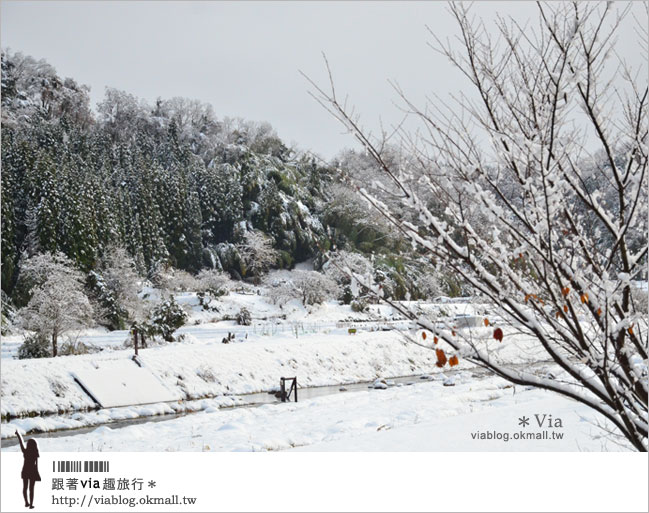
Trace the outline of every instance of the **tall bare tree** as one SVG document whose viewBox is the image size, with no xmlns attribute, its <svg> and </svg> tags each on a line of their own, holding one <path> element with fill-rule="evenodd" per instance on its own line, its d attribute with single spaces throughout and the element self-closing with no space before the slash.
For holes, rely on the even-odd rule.
<svg viewBox="0 0 649 513">
<path fill-rule="evenodd" d="M 460 3 L 448 7 L 458 26 L 458 45 L 434 39 L 434 46 L 462 72 L 473 92 L 418 107 L 395 85 L 409 113 L 421 122 L 421 129 L 414 134 L 398 126 L 393 136 L 408 157 L 396 168 L 383 158 L 384 139 L 366 134 L 357 115 L 338 99 L 330 71 L 330 90 L 312 83 L 315 97 L 360 141 L 391 185 L 375 188 L 356 183 L 358 192 L 438 264 L 454 271 L 495 306 L 507 324 L 533 337 L 544 355 L 562 368 L 564 379 L 541 377 L 528 370 L 518 370 L 495 357 L 489 346 L 508 342 L 501 328 L 494 330 L 495 341 L 478 341 L 463 332 L 418 317 L 419 324 L 434 333 L 434 341 L 445 341 L 454 357 L 468 359 L 515 383 L 546 389 L 579 401 L 606 417 L 637 450 L 647 451 L 647 320 L 633 302 L 631 281 L 646 277 L 647 249 L 647 75 L 636 74 L 616 52 L 616 35 L 629 8 L 618 9 L 611 2 L 538 4 L 537 23 L 522 25 L 514 19 L 497 17 L 491 29 Z M 383 199 L 388 195 L 400 198 L 402 208 L 390 207 Z M 640 34 L 642 52 L 647 53 L 646 34 Z M 393 305 L 414 318 L 401 304 Z"/>
</svg>

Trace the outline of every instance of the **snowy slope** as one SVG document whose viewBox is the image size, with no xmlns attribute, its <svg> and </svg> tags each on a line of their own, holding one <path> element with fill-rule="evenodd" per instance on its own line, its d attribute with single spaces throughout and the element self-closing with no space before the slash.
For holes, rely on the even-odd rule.
<svg viewBox="0 0 649 513">
<path fill-rule="evenodd" d="M 81 410 L 95 407 L 95 403 L 74 380 L 70 372 L 74 370 L 90 370 L 94 368 L 93 359 L 80 356 L 41 359 L 37 360 L 6 360 L 2 362 L 1 395 L 1 412 L 3 417 L 7 415 L 18 416 L 33 413 L 53 413 L 70 410 Z"/>
<path fill-rule="evenodd" d="M 372 380 L 377 377 L 390 377 L 435 372 L 435 352 L 406 342 L 398 331 L 372 331 L 383 325 L 400 326 L 386 321 L 378 321 L 355 323 L 359 331 L 355 336 L 347 333 L 348 323 L 339 323 L 349 312 L 346 305 L 324 304 L 311 314 L 302 316 L 303 321 L 263 322 L 249 327 L 237 326 L 231 321 L 186 326 L 178 332 L 185 336 L 184 341 L 141 349 L 139 361 L 178 398 L 190 399 L 265 391 L 277 387 L 280 377 L 297 375 L 301 386 L 318 386 Z M 73 373 L 88 373 L 111 362 L 116 376 L 133 369 L 132 350 L 118 349 L 123 343 L 125 332 L 115 332 L 115 341 L 110 343 L 110 334 L 95 331 L 86 336 L 101 338 L 104 351 L 92 354 L 32 360 L 2 360 L 1 415 L 19 416 L 36 413 L 50 413 L 91 408 L 95 405 L 74 380 Z M 516 363 L 539 360 L 538 346 L 534 342 L 505 328 L 505 342 L 497 343 L 491 340 L 491 329 L 479 328 L 470 331 L 475 340 L 503 359 Z M 474 307 L 466 304 L 420 305 L 431 318 L 443 318 L 462 313 L 471 313 Z M 384 319 L 393 317 L 386 307 L 377 305 L 375 312 L 366 315 Z M 229 330 L 237 333 L 236 343 L 222 344 L 221 340 Z M 244 295 L 251 306 L 266 303 L 262 296 Z M 468 363 L 460 361 L 460 369 Z"/>
<path fill-rule="evenodd" d="M 93 398 L 104 408 L 166 402 L 181 399 L 180 394 L 169 391 L 149 370 L 139 367 L 134 361 L 131 366 L 125 365 L 123 361 L 106 360 L 98 362 L 98 368 L 90 369 L 79 369 L 71 373 L 74 377 Z"/>
<path fill-rule="evenodd" d="M 306 336 L 296 339 L 288 335 L 272 337 L 251 336 L 246 342 L 223 344 L 219 341 L 178 343 L 140 350 L 140 362 L 172 391 L 187 399 L 228 394 L 240 394 L 267 390 L 277 387 L 281 376 L 297 375 L 301 386 L 313 386 L 371 380 L 378 376 L 398 376 L 433 371 L 435 359 L 433 351 L 402 342 L 397 332 L 361 332 L 352 337 L 340 329 L 336 334 Z M 89 372 L 111 361 L 112 368 L 118 373 L 133 368 L 132 351 L 122 350 L 104 353 L 33 360 L 5 360 L 2 365 L 2 415 L 20 416 L 33 412 L 54 413 L 65 410 L 75 410 L 94 407 L 94 403 L 81 389 L 72 376 L 74 372 Z"/>
<path fill-rule="evenodd" d="M 444 387 L 441 380 L 409 386 L 363 392 L 345 393 L 294 403 L 268 405 L 251 409 L 208 411 L 172 420 L 114 429 L 104 426 L 85 434 L 41 440 L 41 451 L 259 451 L 282 450 L 300 447 L 305 450 L 363 451 L 458 450 L 511 450 L 542 451 L 617 450 L 621 448 L 600 437 L 604 434 L 593 425 L 594 420 L 603 420 L 583 406 L 545 391 L 516 388 L 495 377 L 476 381 L 467 373 L 466 377 L 454 387 Z M 472 438 L 471 433 L 491 431 L 514 433 L 522 431 L 517 420 L 523 415 L 530 416 L 546 412 L 562 420 L 562 427 L 551 430 L 562 434 L 562 438 L 554 440 L 481 440 Z M 543 429 L 531 424 L 525 432 L 540 433 Z M 4 449 L 14 451 L 17 447 Z"/>
</svg>

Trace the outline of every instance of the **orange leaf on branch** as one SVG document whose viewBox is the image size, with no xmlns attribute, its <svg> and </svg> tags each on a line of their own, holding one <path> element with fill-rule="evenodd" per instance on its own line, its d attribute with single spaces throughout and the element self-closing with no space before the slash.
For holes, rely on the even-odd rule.
<svg viewBox="0 0 649 513">
<path fill-rule="evenodd" d="M 503 338 L 503 331 L 499 328 L 494 329 L 493 338 L 499 341 L 500 342 L 502 342 Z"/>
<path fill-rule="evenodd" d="M 489 325 L 489 321 L 487 317 L 486 319 L 485 317 L 484 322 L 485 327 L 488 327 Z"/>
<path fill-rule="evenodd" d="M 427 336 L 426 332 L 424 332 L 426 331 L 422 332 L 422 337 L 425 341 L 426 340 Z"/>
<path fill-rule="evenodd" d="M 570 288 L 566 287 L 562 289 L 562 293 L 565 298 L 569 293 L 570 291 Z"/>
<path fill-rule="evenodd" d="M 581 296 L 581 302 L 585 304 L 586 303 L 588 302 L 588 295 L 587 293 L 583 293 Z"/>
<path fill-rule="evenodd" d="M 459 364 L 459 360 L 457 356 L 455 355 L 449 358 L 449 365 L 452 367 L 457 365 Z"/>
<path fill-rule="evenodd" d="M 447 359 L 445 354 L 443 350 L 441 349 L 436 349 L 437 362 L 436 363 L 437 367 L 442 367 L 447 363 Z"/>
</svg>

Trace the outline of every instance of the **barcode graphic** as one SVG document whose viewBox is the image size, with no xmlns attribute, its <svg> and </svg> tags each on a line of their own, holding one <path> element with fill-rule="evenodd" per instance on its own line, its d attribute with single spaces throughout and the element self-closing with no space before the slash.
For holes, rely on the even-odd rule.
<svg viewBox="0 0 649 513">
<path fill-rule="evenodd" d="M 53 472 L 109 472 L 109 461 L 90 460 L 82 461 L 65 461 L 61 460 L 59 461 L 53 461 Z"/>
</svg>

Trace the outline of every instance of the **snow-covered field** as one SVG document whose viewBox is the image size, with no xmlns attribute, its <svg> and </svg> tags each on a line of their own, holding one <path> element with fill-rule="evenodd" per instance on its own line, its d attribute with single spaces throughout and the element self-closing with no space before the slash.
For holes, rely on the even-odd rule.
<svg viewBox="0 0 649 513">
<path fill-rule="evenodd" d="M 368 312 L 354 313 L 349 306 L 331 302 L 307 309 L 296 301 L 277 306 L 255 293 L 231 293 L 217 303 L 218 313 L 201 310 L 195 293 L 181 293 L 176 298 L 188 311 L 191 320 L 177 333 L 184 336 L 180 341 L 141 349 L 136 363 L 131 349 L 123 349 L 128 332 L 88 330 L 79 334 L 79 339 L 102 350 L 92 354 L 32 360 L 12 359 L 22 338 L 18 335 L 3 338 L 1 394 L 2 439 L 13 437 L 16 429 L 29 433 L 97 426 L 92 432 L 43 439 L 42 450 L 282 450 L 292 448 L 322 450 L 616 450 L 598 439 L 599 433 L 590 422 L 596 418 L 582 406 L 546 392 L 510 387 L 502 380 L 473 373 L 471 364 L 462 360 L 453 370 L 456 386 L 443 386 L 450 381 L 436 365 L 436 352 L 407 341 L 403 335 L 409 324 L 389 306 L 373 304 Z M 276 390 L 281 376 L 297 376 L 300 388 L 348 384 L 383 378 L 429 374 L 434 381 L 380 390 L 355 391 L 303 400 L 296 404 L 273 404 L 252 408 L 222 409 L 247 403 L 244 394 Z M 478 432 L 497 431 L 515 433 L 517 417 L 536 413 L 562 417 L 564 434 L 562 440 L 481 440 Z M 472 328 L 471 335 L 500 358 L 521 366 L 540 361 L 537 343 L 505 327 L 505 340 L 501 343 L 491 339 L 492 328 Z M 442 301 L 434 304 L 409 304 L 430 318 L 444 322 L 458 315 L 488 315 L 485 305 Z M 78 377 L 104 406 L 124 405 L 128 387 L 136 387 L 143 376 L 159 390 L 123 407 L 99 407 L 74 378 Z M 178 418 L 123 427 L 118 422 L 142 417 L 201 411 Z M 111 387 L 93 385 L 93 376 L 111 375 L 126 389 L 111 395 Z M 252 326 L 238 326 L 231 319 L 243 306 L 254 312 Z M 220 342 L 229 331 L 237 335 L 229 345 Z M 356 327 L 356 334 L 348 333 L 348 327 Z M 169 402 L 153 402 L 164 396 Z"/>
<path fill-rule="evenodd" d="M 187 332 L 184 341 L 140 350 L 138 363 L 156 377 L 176 400 L 191 400 L 208 397 L 244 394 L 271 390 L 277 387 L 281 376 L 298 376 L 299 386 L 306 387 L 362 382 L 381 377 L 406 376 L 437 371 L 435 353 L 429 349 L 407 342 L 398 331 L 374 331 L 358 328 L 357 334 L 349 335 L 346 328 L 328 328 L 320 332 L 295 336 L 291 331 L 281 331 L 272 336 L 247 332 L 247 338 L 240 334 L 234 343 L 222 344 L 219 335 L 196 337 Z M 75 376 L 109 370 L 116 376 L 132 372 L 139 367 L 132 359 L 133 352 L 129 349 L 103 351 L 93 354 L 31 360 L 3 360 L 1 415 L 13 417 L 38 414 L 50 414 L 96 408 L 95 401 L 75 382 Z M 509 344 L 492 343 L 493 349 L 512 362 L 535 361 L 534 342 L 516 335 Z M 475 329 L 474 335 L 489 338 L 489 330 Z M 467 362 L 461 361 L 458 369 L 467 366 Z M 201 327 L 207 333 L 211 330 Z"/>
<path fill-rule="evenodd" d="M 349 306 L 332 301 L 308 309 L 296 300 L 280 306 L 270 303 L 265 296 L 255 293 L 232 293 L 216 303 L 219 313 L 207 312 L 200 307 L 195 293 L 177 293 L 177 300 L 189 312 L 189 323 L 177 331 L 180 342 L 141 349 L 138 362 L 166 386 L 175 400 L 184 400 L 257 392 L 275 388 L 281 376 L 298 374 L 300 386 L 316 386 L 363 381 L 381 377 L 399 376 L 427 372 L 435 365 L 434 352 L 404 342 L 397 331 L 377 331 L 388 328 L 405 329 L 409 324 L 388 305 L 372 305 L 368 312 L 354 313 Z M 15 353 L 22 340 L 21 334 L 2 337 L 2 352 L 1 411 L 3 418 L 40 414 L 51 414 L 96 408 L 96 404 L 74 379 L 79 376 L 108 371 L 116 375 L 134 372 L 138 365 L 132 360 L 132 349 L 123 349 L 128 332 L 93 329 L 78 334 L 78 339 L 102 350 L 92 354 L 30 360 L 15 360 Z M 419 309 L 439 318 L 452 318 L 455 314 L 473 313 L 476 307 L 464 303 L 420 305 Z M 252 326 L 239 326 L 230 320 L 243 306 L 254 312 Z M 231 331 L 237 337 L 231 344 L 222 344 L 221 340 Z M 146 292 L 153 301 L 158 293 L 151 289 Z M 354 326 L 358 331 L 350 336 L 348 328 Z M 106 405 L 123 404 L 108 399 Z M 520 348 L 511 351 L 511 347 L 502 349 L 517 354 Z"/>
<path fill-rule="evenodd" d="M 41 451 L 270 451 L 289 449 L 325 451 L 594 451 L 622 449 L 601 437 L 603 433 L 592 423 L 598 420 L 592 412 L 577 403 L 543 391 L 513 387 L 497 377 L 475 381 L 467 371 L 452 387 L 443 385 L 443 379 L 390 389 L 343 393 L 294 403 L 276 404 L 247 409 L 211 410 L 163 422 L 149 423 L 117 429 L 104 426 L 80 435 L 41 439 Z M 551 421 L 552 427 L 539 427 L 535 415 L 545 415 L 544 425 Z M 532 421 L 525 427 L 519 426 L 519 418 L 526 416 Z M 536 439 L 514 440 L 521 432 Z M 5 450 L 18 450 L 15 446 Z"/>
<path fill-rule="evenodd" d="M 280 377 L 297 375 L 301 386 L 317 386 L 370 380 L 380 376 L 400 376 L 432 371 L 435 367 L 435 352 L 402 341 L 396 332 L 368 332 L 351 335 L 341 332 L 292 338 L 288 335 L 272 337 L 250 337 L 246 342 L 226 344 L 219 342 L 186 342 L 140 350 L 139 360 L 144 368 L 152 372 L 179 400 L 232 394 L 242 394 L 269 390 L 278 386 Z M 74 380 L 73 372 L 90 372 L 96 368 L 110 367 L 115 373 L 135 367 L 130 349 L 96 354 L 31 360 L 9 360 L 2 363 L 2 415 L 21 416 L 32 412 L 47 413 L 93 408 L 95 404 Z"/>
<path fill-rule="evenodd" d="M 247 285 L 245 290 L 231 292 L 226 296 L 213 301 L 216 311 L 202 309 L 196 292 L 179 292 L 173 293 L 175 299 L 188 314 L 188 322 L 175 333 L 180 336 L 184 335 L 191 340 L 218 341 L 231 332 L 241 338 L 253 335 L 267 336 L 323 333 L 327 333 L 334 328 L 358 326 L 373 327 L 406 327 L 408 324 L 399 312 L 384 304 L 370 305 L 366 312 L 353 312 L 349 305 L 342 305 L 335 301 L 328 301 L 321 305 L 305 307 L 298 299 L 275 305 L 267 298 L 265 288 Z M 71 338 L 103 351 L 121 350 L 130 336 L 127 330 L 109 331 L 101 326 L 67 334 Z M 404 302 L 404 304 L 427 315 L 442 319 L 448 319 L 460 314 L 486 313 L 486 308 L 459 301 L 448 300 L 440 303 L 428 303 Z M 3 360 L 14 359 L 23 340 L 23 334 L 16 333 L 2 336 L 0 356 Z M 253 321 L 251 326 L 239 326 L 232 320 L 243 307 L 251 312 Z M 160 291 L 146 286 L 141 293 L 145 300 L 154 303 L 160 299 Z M 272 271 L 268 278 L 270 282 L 287 279 L 288 271 Z"/>
<path fill-rule="evenodd" d="M 297 376 L 301 387 L 309 387 L 370 381 L 378 377 L 390 377 L 439 372 L 434 352 L 404 340 L 398 331 L 359 331 L 354 336 L 341 329 L 325 334 L 304 335 L 297 338 L 288 335 L 266 336 L 252 335 L 245 341 L 227 344 L 194 340 L 140 350 L 138 362 L 164 385 L 177 400 L 193 400 L 206 397 L 239 395 L 276 389 L 281 376 Z M 74 379 L 75 375 L 106 369 L 114 373 L 116 382 L 119 374 L 138 370 L 131 349 L 93 354 L 32 360 L 5 360 L 2 365 L 2 415 L 14 417 L 37 414 L 52 414 L 96 408 L 95 404 Z M 523 357 L 535 353 L 531 350 L 521 351 L 524 344 L 520 343 L 496 346 L 505 356 L 509 353 L 511 361 L 524 361 Z M 3 437 L 15 429 L 10 425 L 3 424 Z M 470 363 L 461 361 L 457 369 L 468 368 Z"/>
</svg>

